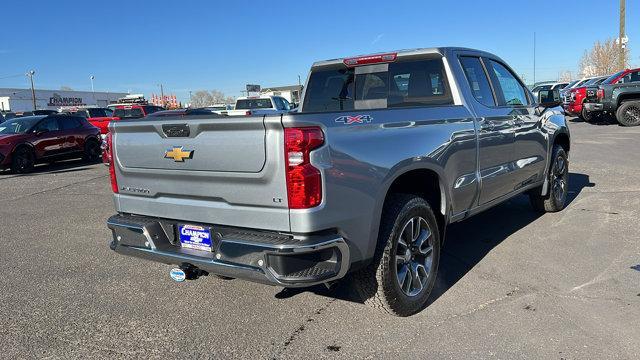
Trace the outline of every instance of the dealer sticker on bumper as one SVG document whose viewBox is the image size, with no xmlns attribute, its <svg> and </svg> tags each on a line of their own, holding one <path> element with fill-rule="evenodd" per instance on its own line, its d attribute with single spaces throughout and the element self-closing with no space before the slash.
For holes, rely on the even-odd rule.
<svg viewBox="0 0 640 360">
<path fill-rule="evenodd" d="M 180 240 L 182 247 L 187 248 L 198 250 L 207 251 L 212 251 L 211 229 L 200 226 L 192 225 L 179 225 L 179 234 Z"/>
</svg>

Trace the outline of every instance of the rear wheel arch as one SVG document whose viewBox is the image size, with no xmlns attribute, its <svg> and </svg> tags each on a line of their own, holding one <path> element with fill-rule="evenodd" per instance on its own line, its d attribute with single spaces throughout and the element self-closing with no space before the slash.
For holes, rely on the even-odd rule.
<svg viewBox="0 0 640 360">
<path fill-rule="evenodd" d="M 390 199 L 395 195 L 400 194 L 410 194 L 417 195 L 425 199 L 429 204 L 433 210 L 441 234 L 443 234 L 448 220 L 446 216 L 449 202 L 449 198 L 442 177 L 436 170 L 426 167 L 410 169 L 398 173 L 389 184 L 384 195 L 384 200 L 382 204 L 382 209 L 378 219 L 382 219 L 383 214 L 385 207 Z"/>
<path fill-rule="evenodd" d="M 622 104 L 623 102 L 628 101 L 640 101 L 640 93 L 625 93 L 627 94 L 622 94 L 618 96 L 617 103 L 617 107 L 615 108 L 619 108 Z"/>
<path fill-rule="evenodd" d="M 570 150 L 570 140 L 569 135 L 563 132 L 558 134 L 557 134 L 554 139 L 551 149 L 553 149 L 553 146 L 557 145 L 562 147 L 568 154 Z"/>
</svg>

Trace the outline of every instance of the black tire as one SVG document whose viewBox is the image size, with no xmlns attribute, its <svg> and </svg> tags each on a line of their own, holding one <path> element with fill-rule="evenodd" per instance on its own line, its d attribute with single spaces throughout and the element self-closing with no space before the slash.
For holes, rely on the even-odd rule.
<svg viewBox="0 0 640 360">
<path fill-rule="evenodd" d="M 90 162 L 96 162 L 101 159 L 101 152 L 102 152 L 99 141 L 95 139 L 89 139 L 85 142 L 83 160 Z"/>
<path fill-rule="evenodd" d="M 583 120 L 584 121 L 588 123 L 594 123 L 595 121 L 596 115 L 592 112 L 587 111 L 583 104 L 583 107 L 581 113 L 581 117 Z"/>
<path fill-rule="evenodd" d="M 13 172 L 18 173 L 27 173 L 33 170 L 35 163 L 35 156 L 33 152 L 28 146 L 22 146 L 15 150 L 12 156 L 12 161 L 11 168 Z"/>
<path fill-rule="evenodd" d="M 568 171 L 569 165 L 567 153 L 560 145 L 554 145 L 551 164 L 548 175 L 548 193 L 544 196 L 541 195 L 542 191 L 541 187 L 535 189 L 529 193 L 530 201 L 534 209 L 540 212 L 557 212 L 563 210 L 566 205 L 569 184 L 568 181 Z"/>
<path fill-rule="evenodd" d="M 440 236 L 437 222 L 429 203 L 419 196 L 406 194 L 391 195 L 384 208 L 374 259 L 371 264 L 353 274 L 354 285 L 357 292 L 365 303 L 384 312 L 398 316 L 410 316 L 422 310 L 426 305 L 436 280 L 440 254 Z"/>
<path fill-rule="evenodd" d="M 640 101 L 626 101 L 621 104 L 616 112 L 616 118 L 619 123 L 624 126 L 636 126 L 640 125 Z"/>
</svg>

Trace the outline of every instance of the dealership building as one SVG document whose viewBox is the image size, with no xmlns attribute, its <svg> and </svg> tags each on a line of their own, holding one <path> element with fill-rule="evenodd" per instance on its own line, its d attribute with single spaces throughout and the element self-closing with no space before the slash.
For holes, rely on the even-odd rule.
<svg viewBox="0 0 640 360">
<path fill-rule="evenodd" d="M 39 110 L 44 109 L 57 110 L 61 107 L 66 106 L 96 106 L 105 107 L 109 104 L 115 102 L 119 98 L 126 96 L 127 93 L 100 92 L 62 90 L 47 90 L 35 89 L 36 108 Z M 33 98 L 31 89 L 9 88 L 0 88 L 0 110 L 5 111 L 21 112 L 33 110 Z"/>
</svg>

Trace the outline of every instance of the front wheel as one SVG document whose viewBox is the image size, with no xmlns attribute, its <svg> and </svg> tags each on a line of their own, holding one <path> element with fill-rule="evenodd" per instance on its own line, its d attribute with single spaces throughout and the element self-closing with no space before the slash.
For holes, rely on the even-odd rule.
<svg viewBox="0 0 640 360">
<path fill-rule="evenodd" d="M 368 305 L 397 316 L 410 316 L 422 310 L 425 306 L 435 283 L 440 256 L 440 238 L 438 225 L 433 212 L 427 201 L 417 195 L 395 195 L 387 201 L 383 214 L 376 252 L 372 263 L 354 274 L 355 287 L 358 293 Z"/>
<path fill-rule="evenodd" d="M 18 173 L 26 173 L 30 172 L 33 168 L 35 163 L 35 156 L 32 150 L 24 146 L 17 149 L 12 156 L 12 162 L 11 167 L 13 172 Z"/>
<path fill-rule="evenodd" d="M 568 168 L 569 166 L 567 152 L 560 146 L 554 144 L 552 155 L 552 161 L 548 176 L 548 191 L 547 195 L 541 195 L 541 188 L 534 189 L 529 195 L 531 204 L 535 210 L 542 212 L 558 212 L 565 208 L 568 191 Z"/>
<path fill-rule="evenodd" d="M 640 101 L 626 101 L 621 104 L 616 112 L 616 118 L 619 123 L 624 126 L 636 126 L 640 125 Z"/>
</svg>

